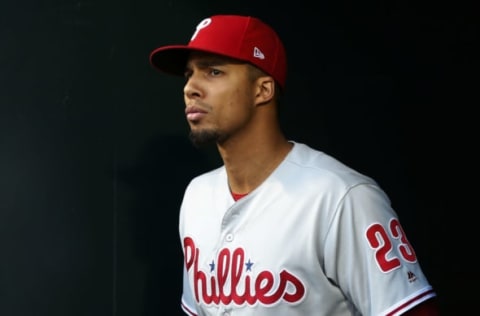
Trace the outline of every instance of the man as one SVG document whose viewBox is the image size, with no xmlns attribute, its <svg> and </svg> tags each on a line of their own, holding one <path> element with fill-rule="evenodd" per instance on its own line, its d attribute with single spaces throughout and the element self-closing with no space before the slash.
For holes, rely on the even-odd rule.
<svg viewBox="0 0 480 316">
<path fill-rule="evenodd" d="M 421 269 L 414 251 L 387 196 L 372 179 L 353 170 L 325 153 L 286 138 L 281 129 L 278 118 L 279 97 L 285 88 L 287 63 L 284 46 L 274 30 L 256 17 L 230 15 L 217 15 L 205 19 L 198 24 L 188 44 L 159 47 L 150 53 L 150 61 L 153 66 L 166 73 L 185 76 L 184 96 L 186 118 L 190 127 L 190 139 L 197 146 L 215 142 L 224 165 L 193 179 L 186 189 L 181 207 L 179 229 L 184 255 L 184 287 L 181 304 L 187 315 L 279 315 L 438 315 L 434 300 L 436 295 Z"/>
</svg>

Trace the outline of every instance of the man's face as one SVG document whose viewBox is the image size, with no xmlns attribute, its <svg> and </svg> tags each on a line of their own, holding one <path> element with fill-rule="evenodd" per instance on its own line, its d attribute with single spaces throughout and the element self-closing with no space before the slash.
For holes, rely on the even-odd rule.
<svg viewBox="0 0 480 316">
<path fill-rule="evenodd" d="M 187 63 L 185 75 L 187 81 L 184 87 L 184 99 L 186 106 L 186 117 L 190 127 L 190 136 L 193 143 L 198 146 L 209 143 L 222 143 L 237 133 L 241 133 L 242 129 L 247 127 L 253 114 L 255 103 L 254 81 L 249 73 L 249 65 L 213 54 L 193 53 Z"/>
</svg>

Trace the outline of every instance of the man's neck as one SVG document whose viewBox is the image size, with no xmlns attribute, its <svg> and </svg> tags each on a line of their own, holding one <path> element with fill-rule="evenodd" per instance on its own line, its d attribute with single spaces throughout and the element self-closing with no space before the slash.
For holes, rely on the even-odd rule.
<svg viewBox="0 0 480 316">
<path fill-rule="evenodd" d="M 234 147 L 233 145 L 223 147 L 219 146 L 219 150 L 225 166 L 231 191 L 240 194 L 249 193 L 259 186 L 278 166 L 284 159 L 291 149 L 293 144 L 289 142 L 283 136 L 273 141 L 266 142 L 250 141 L 244 144 L 237 143 Z"/>
</svg>

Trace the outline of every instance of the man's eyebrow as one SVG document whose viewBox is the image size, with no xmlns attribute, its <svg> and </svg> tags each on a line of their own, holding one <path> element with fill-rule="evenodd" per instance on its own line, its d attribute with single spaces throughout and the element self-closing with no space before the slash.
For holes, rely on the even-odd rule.
<svg viewBox="0 0 480 316">
<path fill-rule="evenodd" d="M 195 62 L 196 65 L 200 67 L 220 66 L 223 65 L 232 64 L 233 62 L 227 59 L 223 58 L 210 58 L 208 59 L 202 59 Z"/>
<path fill-rule="evenodd" d="M 204 67 L 219 66 L 231 64 L 244 64 L 245 62 L 227 57 L 225 56 L 218 56 L 212 55 L 210 56 L 204 56 L 197 58 L 192 59 L 193 64 L 195 64 L 200 67 Z"/>
<path fill-rule="evenodd" d="M 217 66 L 227 64 L 225 63 L 227 62 L 216 59 L 214 60 L 201 60 L 196 63 L 199 67 L 204 67 Z"/>
</svg>

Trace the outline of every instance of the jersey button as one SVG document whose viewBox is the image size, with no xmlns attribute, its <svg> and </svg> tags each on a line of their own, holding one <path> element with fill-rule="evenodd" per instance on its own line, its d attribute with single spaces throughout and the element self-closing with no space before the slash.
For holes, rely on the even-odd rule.
<svg viewBox="0 0 480 316">
<path fill-rule="evenodd" d="M 227 234 L 225 238 L 226 240 L 226 241 L 230 242 L 233 241 L 233 234 L 229 233 L 230 234 Z"/>
</svg>

